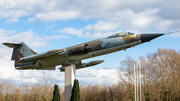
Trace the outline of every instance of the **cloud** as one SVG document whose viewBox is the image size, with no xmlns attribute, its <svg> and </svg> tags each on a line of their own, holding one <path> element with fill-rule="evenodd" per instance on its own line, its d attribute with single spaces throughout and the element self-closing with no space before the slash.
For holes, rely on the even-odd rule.
<svg viewBox="0 0 180 101">
<path fill-rule="evenodd" d="M 57 25 L 54 24 L 52 25 L 47 25 L 46 28 L 48 29 L 52 29 Z"/>
<path fill-rule="evenodd" d="M 46 42 L 40 37 L 39 38 L 38 34 L 33 32 L 33 30 L 25 31 L 27 32 L 16 33 L 15 31 L 9 30 L 5 31 L 7 30 L 0 29 L 0 35 L 2 36 L 0 42 L 1 43 L 6 42 L 15 43 L 24 42 L 29 45 L 29 46 L 33 48 L 42 47 L 46 46 Z"/>
<path fill-rule="evenodd" d="M 74 28 L 68 27 L 60 30 L 57 31 L 59 32 L 69 34 L 76 35 L 80 37 L 84 36 L 83 35 L 83 31 L 81 29 L 79 30 Z"/>
<path fill-rule="evenodd" d="M 0 33 L 2 37 L 6 37 L 6 35 L 9 35 L 15 33 L 15 31 L 11 30 L 6 30 L 0 29 Z"/>
<path fill-rule="evenodd" d="M 180 9 L 178 0 L 176 0 L 172 2 L 167 0 L 163 1 L 159 1 L 155 0 L 147 1 L 140 0 L 136 1 L 132 1 L 126 0 L 127 1 L 111 0 L 112 1 L 106 0 L 97 0 L 99 1 L 94 0 L 88 1 L 89 0 L 82 1 L 62 0 L 61 1 L 55 0 L 48 1 L 40 0 L 28 0 L 24 1 L 16 0 L 1 0 L 0 5 L 1 9 L 1 13 L 0 14 L 2 18 L 9 19 L 18 19 L 19 17 L 31 15 L 34 16 L 28 19 L 29 22 L 38 21 L 56 21 L 60 20 L 79 19 L 83 19 L 100 18 L 107 21 L 109 19 L 114 19 L 114 18 L 118 19 L 119 16 L 117 16 L 118 12 L 122 12 L 127 10 L 128 9 L 129 9 L 136 14 L 140 13 L 146 9 L 159 9 L 159 11 L 156 15 L 164 19 L 179 19 L 180 17 L 178 10 Z M 123 13 L 121 16 L 124 17 Z M 127 17 L 131 17 L 129 16 L 124 16 Z"/>
<path fill-rule="evenodd" d="M 23 79 L 22 82 L 25 83 L 32 83 L 33 84 L 38 83 L 37 79 L 33 78 L 26 78 L 28 79 Z"/>
<path fill-rule="evenodd" d="M 66 34 L 77 35 L 79 37 L 92 38 L 96 38 L 105 37 L 114 33 L 109 30 L 117 29 L 115 28 L 116 24 L 103 22 L 104 21 L 99 21 L 93 25 L 88 25 L 84 27 L 81 29 L 76 29 L 71 27 L 67 27 L 63 29 L 58 30 L 58 32 L 64 33 Z"/>
<path fill-rule="evenodd" d="M 7 80 L 5 81 L 10 80 L 19 80 L 20 78 L 20 74 L 22 74 L 18 71 L 13 71 L 15 70 L 11 69 L 6 68 L 6 71 L 0 71 L 0 79 L 3 80 Z M 1 65 L 1 69 L 2 67 L 4 65 Z"/>
<path fill-rule="evenodd" d="M 88 84 L 113 84 L 117 83 L 119 78 L 118 77 L 116 74 L 117 73 L 116 69 L 111 69 L 113 68 L 109 69 L 105 69 L 101 68 L 102 69 L 88 68 L 83 68 L 85 69 L 81 69 L 76 71 L 76 75 L 77 79 L 79 79 L 80 82 Z"/>
<path fill-rule="evenodd" d="M 110 35 L 115 34 L 114 32 L 95 32 L 95 33 L 87 31 L 84 35 L 85 38 L 99 38 L 106 37 Z"/>
<path fill-rule="evenodd" d="M 111 0 L 112 1 L 106 0 L 77 1 L 67 0 L 59 0 L 61 1 L 55 0 L 48 1 L 40 0 L 28 0 L 24 1 L 16 0 L 12 1 L 10 0 L 6 0 L 6 2 L 2 0 L 0 6 L 3 9 L 0 9 L 0 18 L 6 19 L 7 22 L 17 22 L 20 17 L 28 16 L 28 22 L 52 22 L 64 20 L 68 20 L 87 19 L 85 20 L 94 19 L 98 21 L 93 24 L 89 24 L 77 29 L 68 26 L 59 30 L 64 33 L 76 35 L 80 37 L 87 37 L 96 38 L 106 36 L 112 33 L 116 32 L 120 30 L 126 31 L 133 30 L 140 32 L 160 32 L 170 30 L 178 30 L 180 21 L 180 13 L 178 12 L 180 9 L 179 4 L 179 0 L 176 0 L 172 2 L 167 0 L 163 1 L 159 1 L 155 0 L 147 1 L 140 0 L 136 1 L 132 1 L 126 0 L 127 1 Z M 52 26 L 45 27 L 50 29 L 54 28 L 53 24 Z"/>
<path fill-rule="evenodd" d="M 78 17 L 79 12 L 73 11 L 63 11 L 65 12 L 59 11 L 51 11 L 53 12 L 41 13 L 35 14 L 35 17 L 29 18 L 28 21 L 29 22 L 44 21 L 51 21 L 66 20 L 76 18 L 77 15 Z"/>
<path fill-rule="evenodd" d="M 118 25 L 117 23 L 110 23 L 102 21 L 99 21 L 97 22 L 93 25 L 91 25 L 85 26 L 85 29 L 92 32 L 100 32 L 111 31 L 117 29 Z"/>
<path fill-rule="evenodd" d="M 114 14 L 115 17 L 113 17 L 107 20 L 101 20 L 91 25 L 90 24 L 81 28 L 82 29 L 76 29 L 71 27 L 67 27 L 63 29 L 60 29 L 59 32 L 69 34 L 76 35 L 80 37 L 91 38 L 97 38 L 106 37 L 112 34 L 114 34 L 120 31 L 125 31 L 144 32 L 155 32 L 153 31 L 160 32 L 165 31 L 170 28 L 174 21 L 162 19 L 160 18 L 156 15 L 160 10 L 155 8 L 156 9 L 145 9 L 144 11 L 137 13 L 133 12 L 131 9 L 127 9 L 123 11 L 119 11 Z"/>
<path fill-rule="evenodd" d="M 31 11 L 30 10 L 32 9 L 29 9 L 30 7 L 29 3 L 30 4 L 28 0 L 27 1 L 13 0 L 1 0 L 0 3 L 0 9 L 1 7 L 0 12 L 1 12 L 0 14 L 0 18 L 5 18 L 7 22 L 18 22 L 18 18 L 25 16 L 26 16 L 30 15 Z"/>
<path fill-rule="evenodd" d="M 68 36 L 60 35 L 53 35 L 51 36 L 44 36 L 44 39 L 50 40 L 55 39 L 64 38 L 68 38 Z"/>
<path fill-rule="evenodd" d="M 26 82 L 25 74 L 28 72 L 24 71 L 21 71 L 15 70 L 14 65 L 14 61 L 11 61 L 12 49 L 9 48 L 1 44 L 0 45 L 0 65 L 0 81 L 21 81 Z M 17 33 L 13 30 L 8 30 L 0 29 L 0 34 L 1 38 L 0 43 L 8 42 L 13 43 L 18 43 L 22 41 L 23 41 L 29 46 L 32 48 L 44 47 L 46 44 L 46 42 L 40 37 L 39 37 L 37 33 L 35 33 L 31 30 L 25 32 Z M 31 82 L 29 81 L 35 82 L 34 79 L 30 79 L 26 81 L 29 82 Z"/>
</svg>

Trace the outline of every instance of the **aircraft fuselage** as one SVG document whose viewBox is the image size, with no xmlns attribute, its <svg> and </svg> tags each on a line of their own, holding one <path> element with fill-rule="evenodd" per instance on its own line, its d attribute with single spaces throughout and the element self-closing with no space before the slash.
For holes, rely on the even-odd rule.
<svg viewBox="0 0 180 101">
<path fill-rule="evenodd" d="M 164 34 L 136 34 L 128 32 L 122 32 L 115 34 L 108 37 L 99 39 L 84 43 L 69 47 L 62 49 L 51 50 L 49 51 L 37 54 L 26 46 L 25 43 L 22 42 L 18 44 L 8 43 L 2 43 L 10 48 L 14 48 L 13 54 L 12 56 L 12 60 L 15 60 L 15 68 L 20 70 L 29 69 L 51 70 L 54 70 L 56 65 L 62 65 L 61 71 L 63 71 L 63 67 L 72 64 L 76 64 L 78 69 L 98 64 L 104 61 L 105 60 L 101 60 L 93 61 L 85 63 L 81 63 L 81 60 L 90 58 L 118 51 L 122 50 L 126 50 L 128 48 L 133 47 L 142 43 L 147 42 L 153 39 L 162 35 Z"/>
</svg>

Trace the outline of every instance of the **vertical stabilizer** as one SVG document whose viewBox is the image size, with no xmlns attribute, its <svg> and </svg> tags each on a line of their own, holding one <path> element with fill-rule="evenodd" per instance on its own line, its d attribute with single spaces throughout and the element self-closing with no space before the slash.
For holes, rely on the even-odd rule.
<svg viewBox="0 0 180 101">
<path fill-rule="evenodd" d="M 35 52 L 27 46 L 24 42 L 21 42 L 17 44 L 13 43 L 4 43 L 2 44 L 10 48 L 13 48 L 13 51 L 11 60 L 15 60 L 15 62 L 17 62 L 21 59 L 20 58 L 28 56 L 35 54 L 38 54 Z"/>
</svg>

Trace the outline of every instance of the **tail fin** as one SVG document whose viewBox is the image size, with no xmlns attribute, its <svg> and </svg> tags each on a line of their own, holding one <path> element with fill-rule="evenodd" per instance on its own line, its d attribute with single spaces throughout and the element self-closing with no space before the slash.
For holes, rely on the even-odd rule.
<svg viewBox="0 0 180 101">
<path fill-rule="evenodd" d="M 14 48 L 13 51 L 11 60 L 15 60 L 15 62 L 16 62 L 20 61 L 20 58 L 28 56 L 35 54 L 38 54 L 35 52 L 27 46 L 24 42 L 21 42 L 17 44 L 13 43 L 3 43 L 3 45 L 5 45 L 10 48 Z"/>
</svg>

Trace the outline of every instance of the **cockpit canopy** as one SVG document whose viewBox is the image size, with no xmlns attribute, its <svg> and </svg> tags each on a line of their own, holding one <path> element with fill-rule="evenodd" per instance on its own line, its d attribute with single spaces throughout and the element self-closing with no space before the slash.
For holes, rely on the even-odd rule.
<svg viewBox="0 0 180 101">
<path fill-rule="evenodd" d="M 117 37 L 122 37 L 127 36 L 134 35 L 134 33 L 128 32 L 121 32 L 114 34 L 108 37 L 108 38 Z"/>
</svg>

